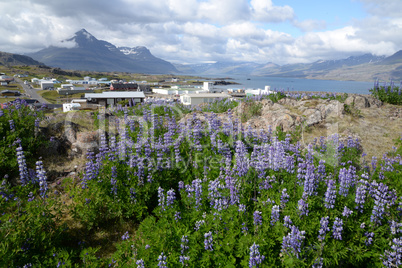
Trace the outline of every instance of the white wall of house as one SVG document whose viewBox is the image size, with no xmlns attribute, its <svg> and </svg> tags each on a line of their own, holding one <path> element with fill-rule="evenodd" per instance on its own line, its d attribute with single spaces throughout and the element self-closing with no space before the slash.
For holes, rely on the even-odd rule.
<svg viewBox="0 0 402 268">
<path fill-rule="evenodd" d="M 185 105 L 195 106 L 199 105 L 203 103 L 211 103 L 219 99 L 228 98 L 231 96 L 226 94 L 212 93 L 206 94 L 200 93 L 202 94 L 185 94 L 181 96 L 180 97 L 181 102 Z"/>
<path fill-rule="evenodd" d="M 270 86 L 265 86 L 264 90 L 260 89 L 261 88 L 257 89 L 249 89 L 245 90 L 246 95 L 247 94 L 258 95 L 266 95 L 275 93 L 275 92 L 270 90 Z"/>
<path fill-rule="evenodd" d="M 54 89 L 54 83 L 52 82 L 45 81 L 41 81 L 41 89 L 43 90 L 50 89 Z"/>
</svg>

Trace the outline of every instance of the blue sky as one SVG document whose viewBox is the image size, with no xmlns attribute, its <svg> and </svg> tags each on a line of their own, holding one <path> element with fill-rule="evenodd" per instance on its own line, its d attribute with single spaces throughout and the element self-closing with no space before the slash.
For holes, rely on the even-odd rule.
<svg viewBox="0 0 402 268">
<path fill-rule="evenodd" d="M 281 0 L 279 1 L 272 1 L 276 4 L 281 5 L 289 5 L 294 11 L 297 20 L 301 21 L 314 20 L 322 23 L 324 28 L 315 29 L 314 31 L 323 30 L 332 30 L 346 26 L 350 24 L 355 20 L 360 20 L 364 18 L 368 15 L 365 11 L 362 3 L 358 1 L 344 0 L 337 0 L 335 5 L 333 1 L 299 0 Z M 295 37 L 302 36 L 305 32 L 296 27 L 289 21 L 284 23 L 272 23 L 264 27 L 269 28 L 288 33 Z"/>
<path fill-rule="evenodd" d="M 402 49 L 402 0 L 340 0 L 336 1 L 314 0 L 131 0 L 12 0 L 0 0 L 0 51 L 18 53 L 26 53 L 36 51 L 48 46 L 75 46 L 60 41 L 72 37 L 74 33 L 84 28 L 98 39 L 107 41 L 117 46 L 145 46 L 156 56 L 175 63 L 192 63 L 216 61 L 241 61 L 284 64 L 343 58 L 368 53 L 379 55 L 390 55 Z"/>
</svg>

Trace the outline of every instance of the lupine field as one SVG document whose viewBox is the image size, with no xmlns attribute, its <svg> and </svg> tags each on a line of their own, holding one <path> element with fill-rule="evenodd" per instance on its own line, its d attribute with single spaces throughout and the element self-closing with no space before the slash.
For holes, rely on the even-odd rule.
<svg viewBox="0 0 402 268">
<path fill-rule="evenodd" d="M 57 189 L 51 188 L 42 161 L 36 158 L 34 144 L 46 145 L 38 129 L 38 122 L 43 116 L 42 112 L 32 112 L 21 102 L 0 111 L 1 158 L 9 164 L 0 170 L 3 177 L 0 191 L 0 267 L 399 267 L 402 262 L 402 157 L 402 139 L 389 148 L 390 154 L 366 160 L 359 140 L 334 134 L 328 137 L 319 137 L 311 144 L 304 146 L 289 133 L 271 129 L 256 130 L 249 128 L 231 114 L 232 103 L 223 102 L 209 106 L 210 110 L 225 106 L 225 119 L 210 111 L 206 121 L 201 121 L 196 110 L 190 110 L 173 103 L 149 103 L 136 106 L 119 107 L 111 111 L 114 116 L 104 117 L 102 113 L 97 113 L 96 122 L 99 128 L 118 130 L 101 136 L 99 151 L 88 153 L 85 170 L 76 178 L 66 178 Z M 109 244 L 96 244 L 85 236 L 75 235 L 76 228 L 92 234 L 117 225 L 118 239 L 111 239 Z M 183 112 L 193 114 L 185 122 L 179 120 Z M 37 133 L 36 140 L 26 141 L 33 136 L 22 133 Z"/>
</svg>

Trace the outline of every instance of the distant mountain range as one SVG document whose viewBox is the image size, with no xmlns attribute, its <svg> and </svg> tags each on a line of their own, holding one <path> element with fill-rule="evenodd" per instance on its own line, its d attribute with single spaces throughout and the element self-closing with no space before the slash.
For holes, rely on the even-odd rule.
<svg viewBox="0 0 402 268">
<path fill-rule="evenodd" d="M 221 62 L 201 64 L 193 64 L 185 65 L 175 64 L 176 69 L 186 74 L 209 75 L 219 74 L 220 75 L 235 75 L 240 74 L 244 75 L 257 76 L 288 77 L 293 77 L 313 79 L 344 80 L 371 81 L 376 79 L 387 80 L 402 80 L 402 50 L 388 57 L 366 54 L 359 56 L 352 56 L 345 59 L 331 60 L 320 60 L 312 63 L 279 65 L 274 63 L 260 64 L 249 62 Z"/>
<path fill-rule="evenodd" d="M 0 52 L 0 65 L 8 66 L 27 65 L 44 65 L 44 63 L 39 62 L 35 60 L 30 57 L 22 55 L 9 53 L 4 52 Z"/>
<path fill-rule="evenodd" d="M 61 42 L 63 47 L 51 46 L 34 53 L 27 54 L 27 56 L 8 53 L 0 53 L 0 65 L 44 65 L 60 68 L 66 70 L 103 71 L 108 72 L 114 71 L 121 72 L 160 74 L 219 75 L 227 76 L 240 74 L 250 76 L 295 77 L 313 79 L 372 81 L 376 79 L 385 80 L 402 80 L 402 50 L 388 57 L 369 54 L 349 57 L 345 59 L 329 60 L 320 60 L 312 63 L 279 65 L 274 63 L 261 64 L 252 62 L 221 62 L 201 64 L 174 64 L 156 57 L 144 46 L 128 47 L 118 47 L 108 42 L 97 39 L 83 28 L 72 37 Z"/>
<path fill-rule="evenodd" d="M 135 47 L 131 48 L 123 47 L 119 48 L 108 42 L 97 39 L 84 29 L 76 32 L 74 36 L 66 40 L 62 41 L 67 47 L 61 47 L 51 46 L 34 53 L 28 54 L 27 55 L 38 61 L 42 62 L 49 66 L 72 70 L 97 71 L 114 71 L 121 72 L 144 73 L 161 74 L 178 72 L 174 66 L 168 62 L 153 56 L 146 47 Z"/>
</svg>

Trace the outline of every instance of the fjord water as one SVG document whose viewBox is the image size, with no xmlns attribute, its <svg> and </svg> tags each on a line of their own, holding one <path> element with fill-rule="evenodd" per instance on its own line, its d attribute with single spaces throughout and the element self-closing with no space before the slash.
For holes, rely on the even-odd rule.
<svg viewBox="0 0 402 268">
<path fill-rule="evenodd" d="M 228 85 L 222 87 L 229 88 L 238 88 L 242 89 L 255 88 L 259 88 L 263 89 L 268 84 L 272 89 L 290 91 L 311 91 L 320 92 L 343 93 L 370 94 L 369 90 L 373 88 L 374 82 L 348 81 L 326 80 L 307 79 L 286 77 L 267 77 L 255 76 L 233 75 L 227 75 L 223 76 L 210 76 L 209 79 L 229 77 L 233 79 L 228 81 L 239 83 L 238 85 Z"/>
</svg>

